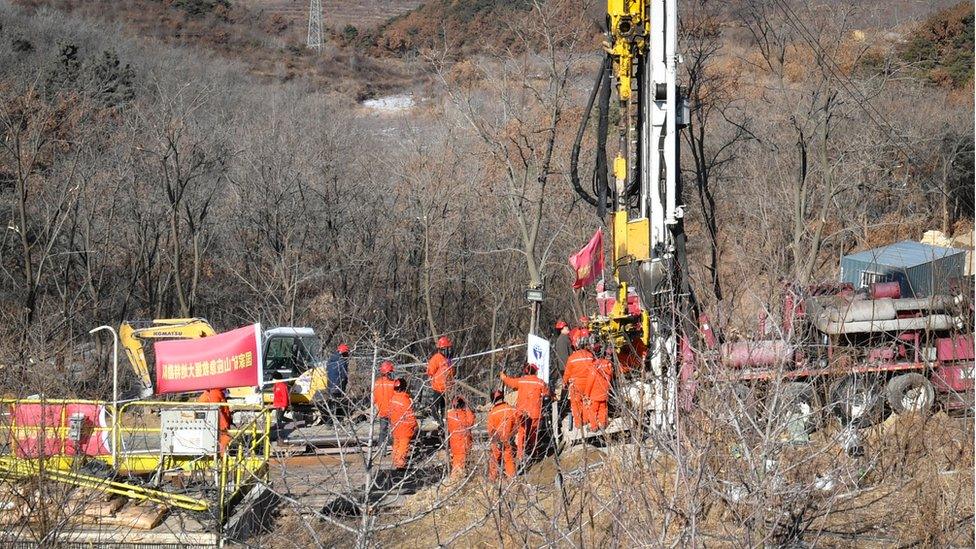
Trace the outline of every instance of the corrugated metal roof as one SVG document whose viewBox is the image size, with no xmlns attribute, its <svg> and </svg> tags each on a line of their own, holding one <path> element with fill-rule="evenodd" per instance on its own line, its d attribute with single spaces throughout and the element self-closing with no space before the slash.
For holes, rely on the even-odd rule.
<svg viewBox="0 0 976 549">
<path fill-rule="evenodd" d="M 907 240 L 884 246 L 852 254 L 844 257 L 859 261 L 894 267 L 900 267 L 907 268 L 937 260 L 949 256 L 966 252 L 960 249 L 940 247 L 913 241 Z"/>
</svg>

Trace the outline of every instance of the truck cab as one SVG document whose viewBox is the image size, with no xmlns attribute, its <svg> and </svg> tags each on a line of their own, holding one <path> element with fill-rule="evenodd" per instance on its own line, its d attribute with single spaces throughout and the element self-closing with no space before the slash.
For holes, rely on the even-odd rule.
<svg viewBox="0 0 976 549">
<path fill-rule="evenodd" d="M 263 333 L 263 353 L 264 359 L 263 380 L 265 384 L 272 383 L 274 378 L 274 374 L 278 373 L 282 379 L 289 379 L 297 377 L 309 370 L 322 360 L 320 343 L 313 329 L 306 327 L 280 327 L 267 330 Z"/>
</svg>

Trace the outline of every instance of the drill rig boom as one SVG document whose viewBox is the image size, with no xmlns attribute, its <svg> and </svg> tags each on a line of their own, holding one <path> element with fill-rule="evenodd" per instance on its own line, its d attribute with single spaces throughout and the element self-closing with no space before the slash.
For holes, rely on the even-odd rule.
<svg viewBox="0 0 976 549">
<path fill-rule="evenodd" d="M 620 113 L 617 131 L 617 151 L 611 167 L 612 185 L 600 171 L 605 164 L 603 146 L 608 135 L 599 135 L 595 198 L 583 196 L 596 205 L 601 215 L 607 207 L 612 238 L 613 282 L 605 286 L 615 293 L 614 307 L 607 316 L 595 321 L 593 327 L 619 351 L 639 339 L 648 349 L 646 361 L 654 390 L 655 423 L 660 425 L 673 419 L 678 363 L 677 350 L 693 305 L 687 277 L 679 160 L 678 130 L 687 123 L 687 107 L 677 84 L 677 8 L 674 0 L 607 0 L 607 54 L 597 86 L 612 86 L 613 95 L 606 88 L 601 95 L 601 132 L 611 133 L 605 122 L 611 95 L 615 96 Z M 628 297 L 636 294 L 640 301 L 640 315 L 628 309 Z M 573 183 L 581 191 L 574 170 Z"/>
</svg>

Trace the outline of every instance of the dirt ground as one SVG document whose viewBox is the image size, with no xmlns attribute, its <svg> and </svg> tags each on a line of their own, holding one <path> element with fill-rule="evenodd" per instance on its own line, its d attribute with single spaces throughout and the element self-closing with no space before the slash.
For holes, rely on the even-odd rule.
<svg viewBox="0 0 976 549">
<path fill-rule="evenodd" d="M 808 547 L 973 547 L 973 419 L 937 413 L 929 416 L 894 416 L 860 432 L 864 455 L 851 457 L 843 448 L 840 428 L 831 424 L 812 434 L 808 443 L 771 445 L 749 448 L 712 432 L 697 440 L 691 434 L 679 449 L 666 443 L 614 441 L 610 446 L 577 445 L 535 463 L 516 479 L 493 482 L 485 479 L 483 449 L 475 449 L 477 464 L 464 481 L 435 481 L 400 500 L 395 507 L 377 515 L 370 534 L 371 543 L 383 547 L 494 547 L 663 545 L 725 547 L 801 544 Z M 356 535 L 323 521 L 287 516 L 277 525 L 274 546 L 293 547 L 302 540 L 339 545 L 355 542 Z M 354 530 L 362 524 L 359 516 L 348 523 Z"/>
<path fill-rule="evenodd" d="M 745 497 L 719 487 L 732 485 L 746 459 L 727 454 L 715 465 L 711 455 L 701 461 L 688 457 L 685 471 L 679 472 L 671 455 L 649 452 L 632 443 L 605 449 L 583 446 L 572 447 L 557 460 L 551 456 L 533 465 L 525 475 L 511 483 L 490 483 L 477 476 L 439 509 L 429 512 L 431 502 L 441 500 L 443 487 L 437 486 L 418 493 L 405 503 L 401 515 L 423 516 L 377 537 L 381 545 L 484 547 L 538 546 L 562 539 L 561 545 L 617 545 L 641 530 L 663 541 L 676 541 L 679 534 L 688 535 L 693 521 L 697 543 L 712 546 L 743 546 L 763 541 L 791 539 L 817 547 L 973 546 L 973 420 L 939 413 L 929 416 L 895 416 L 861 432 L 864 456 L 849 457 L 838 440 L 839 429 L 830 426 L 813 435 L 809 443 L 777 449 L 774 469 L 750 486 Z M 684 511 L 693 507 L 699 510 L 694 520 Z M 695 465 L 712 461 L 708 468 Z"/>
</svg>

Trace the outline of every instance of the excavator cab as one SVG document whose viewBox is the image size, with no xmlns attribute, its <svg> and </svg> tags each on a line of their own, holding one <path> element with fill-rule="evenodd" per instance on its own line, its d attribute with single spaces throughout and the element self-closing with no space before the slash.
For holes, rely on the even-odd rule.
<svg viewBox="0 0 976 549">
<path fill-rule="evenodd" d="M 229 396 L 233 399 L 270 403 L 272 399 L 272 389 L 276 373 L 291 385 L 290 402 L 293 407 L 303 409 L 311 407 L 316 392 L 323 391 L 327 388 L 327 373 L 319 339 L 311 327 L 280 327 L 267 330 L 263 333 L 263 384 L 261 388 L 245 387 L 229 389 Z"/>
<path fill-rule="evenodd" d="M 314 332 L 311 328 L 276 328 L 265 332 L 264 353 L 265 360 L 264 371 L 264 380 L 266 384 L 272 380 L 275 373 L 279 373 L 282 379 L 288 379 L 295 378 L 322 362 L 320 343 Z"/>
</svg>

